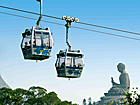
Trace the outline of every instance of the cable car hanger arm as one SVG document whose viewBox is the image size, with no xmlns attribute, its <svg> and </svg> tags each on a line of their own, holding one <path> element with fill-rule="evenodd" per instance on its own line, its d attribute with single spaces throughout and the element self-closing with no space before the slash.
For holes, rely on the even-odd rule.
<svg viewBox="0 0 140 105">
<path fill-rule="evenodd" d="M 67 22 L 65 25 L 66 29 L 66 42 L 69 48 L 68 50 L 71 51 L 71 45 L 68 40 L 68 29 L 71 28 L 71 23 L 74 22 L 78 22 L 80 20 L 77 18 L 66 16 L 64 16 L 61 18 Z"/>
<path fill-rule="evenodd" d="M 66 30 L 66 42 L 69 48 L 69 51 L 71 51 L 71 45 L 68 40 L 68 30 L 70 26 L 71 28 L 71 22 L 67 22 L 67 24 L 65 24 Z"/>
<path fill-rule="evenodd" d="M 39 22 L 41 21 L 42 15 L 42 0 L 38 0 L 36 1 L 40 2 L 40 16 L 37 22 L 37 28 L 39 28 Z"/>
</svg>

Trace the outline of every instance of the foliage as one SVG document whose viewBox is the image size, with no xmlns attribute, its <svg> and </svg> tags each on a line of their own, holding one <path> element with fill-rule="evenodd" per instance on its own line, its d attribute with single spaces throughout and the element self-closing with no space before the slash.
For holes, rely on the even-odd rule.
<svg viewBox="0 0 140 105">
<path fill-rule="evenodd" d="M 78 105 L 76 104 L 72 104 L 71 100 L 70 102 L 66 101 L 62 101 L 58 98 L 56 93 L 54 92 L 47 93 L 47 90 L 41 87 L 37 86 L 38 87 L 33 86 L 28 89 L 30 90 L 26 90 L 24 89 L 18 88 L 14 90 L 7 88 L 0 88 L 0 105 Z"/>
<path fill-rule="evenodd" d="M 72 102 L 64 101 L 62 101 L 62 102 L 57 105 L 72 105 Z M 73 105 L 74 105 L 74 104 L 73 103 Z"/>
<path fill-rule="evenodd" d="M 96 105 L 96 103 L 97 102 L 93 101 L 93 105 Z"/>
<path fill-rule="evenodd" d="M 140 105 L 140 94 L 137 93 L 138 88 L 137 87 L 135 91 L 134 87 L 132 92 L 131 90 L 131 93 L 126 93 L 126 98 L 122 100 L 122 103 L 121 104 L 125 105 L 129 105 L 127 104 L 132 105 Z"/>
<path fill-rule="evenodd" d="M 89 97 L 88 102 L 89 102 L 88 105 L 92 105 L 91 102 L 92 101 L 91 97 Z"/>
<path fill-rule="evenodd" d="M 90 96 L 88 99 L 88 102 L 86 102 L 86 99 L 83 99 L 82 105 L 91 105 L 95 105 L 96 104 L 94 100 L 93 103 L 94 104 L 92 104 L 92 100 Z"/>
<path fill-rule="evenodd" d="M 114 104 L 113 100 L 110 104 L 109 102 L 109 105 L 113 105 Z"/>
<path fill-rule="evenodd" d="M 96 103 L 94 100 L 92 104 L 92 100 L 90 96 L 88 99 L 88 102 L 86 102 L 86 99 L 83 99 L 82 105 L 95 105 Z"/>
<path fill-rule="evenodd" d="M 86 105 L 86 99 L 83 99 L 83 105 Z"/>
</svg>

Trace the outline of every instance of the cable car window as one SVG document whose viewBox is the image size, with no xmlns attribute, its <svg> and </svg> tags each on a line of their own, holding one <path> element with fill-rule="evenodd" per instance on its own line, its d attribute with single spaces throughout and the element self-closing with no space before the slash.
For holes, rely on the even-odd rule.
<svg viewBox="0 0 140 105">
<path fill-rule="evenodd" d="M 60 57 L 59 59 L 58 57 L 55 65 L 55 67 L 60 67 L 59 64 Z"/>
<path fill-rule="evenodd" d="M 53 45 L 53 40 L 51 35 L 50 37 L 50 47 L 54 46 Z"/>
<path fill-rule="evenodd" d="M 43 42 L 44 44 L 43 45 L 47 47 L 51 46 L 49 44 L 49 33 L 43 33 Z"/>
<path fill-rule="evenodd" d="M 25 48 L 25 46 L 30 46 L 31 44 L 31 36 L 30 35 L 26 35 L 23 40 L 22 44 L 22 48 Z"/>
<path fill-rule="evenodd" d="M 65 66 L 65 57 L 61 57 L 59 61 L 59 65 L 58 63 L 59 67 L 64 68 Z"/>
<path fill-rule="evenodd" d="M 75 58 L 75 63 L 76 67 L 83 67 L 83 59 L 78 57 Z"/>
<path fill-rule="evenodd" d="M 72 67 L 72 58 L 68 57 L 67 58 L 66 66 L 71 67 Z"/>
<path fill-rule="evenodd" d="M 35 32 L 36 44 L 36 46 L 41 46 L 41 32 Z"/>
</svg>

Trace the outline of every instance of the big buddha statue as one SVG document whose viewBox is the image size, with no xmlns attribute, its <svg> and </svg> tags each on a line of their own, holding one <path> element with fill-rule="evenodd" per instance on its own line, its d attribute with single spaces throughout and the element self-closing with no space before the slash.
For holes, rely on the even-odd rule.
<svg viewBox="0 0 140 105">
<path fill-rule="evenodd" d="M 129 92 L 130 85 L 130 81 L 128 73 L 125 71 L 125 65 L 123 63 L 119 63 L 117 66 L 117 70 L 121 73 L 119 77 L 119 82 L 121 83 L 116 83 L 113 78 L 112 76 L 111 79 L 112 86 L 107 93 L 104 93 L 105 96 L 104 96 L 100 98 L 101 100 L 97 102 L 97 105 L 107 105 L 111 103 L 113 101 L 115 103 L 117 103 L 117 105 L 121 105 L 120 102 L 120 100 L 124 99 L 126 97 L 126 93 Z"/>
<path fill-rule="evenodd" d="M 117 66 L 119 72 L 121 73 L 119 79 L 120 83 L 119 84 L 115 82 L 114 81 L 113 77 L 111 77 L 111 80 L 113 87 L 122 88 L 127 92 L 129 91 L 130 85 L 129 75 L 128 74 L 125 70 L 125 65 L 123 63 L 119 63 Z"/>
</svg>

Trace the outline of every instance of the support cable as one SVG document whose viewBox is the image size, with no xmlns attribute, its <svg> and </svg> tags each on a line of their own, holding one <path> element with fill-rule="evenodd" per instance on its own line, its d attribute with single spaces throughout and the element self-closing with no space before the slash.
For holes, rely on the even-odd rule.
<svg viewBox="0 0 140 105">
<path fill-rule="evenodd" d="M 115 28 L 108 27 L 99 25 L 92 24 L 83 22 L 77 22 L 77 23 L 85 25 L 97 27 L 107 29 L 116 31 L 123 32 L 131 34 L 140 35 L 140 33 L 129 31 L 124 30 Z M 37 13 L 29 11 L 18 9 L 13 8 L 4 6 L 0 6 L 2 8 L 13 10 L 27 13 L 38 15 L 39 15 L 41 14 Z M 43 16 L 56 19 L 62 20 L 63 19 L 55 16 L 46 15 L 42 14 L 42 16 Z"/>
<path fill-rule="evenodd" d="M 135 40 L 140 41 L 140 39 L 131 37 L 124 36 L 110 33 L 99 31 L 85 28 L 78 27 L 72 26 L 70 27 L 73 28 L 84 30 L 87 30 L 88 31 L 100 33 L 109 35 L 114 36 L 125 38 Z M 19 15 L 12 14 L 10 13 L 0 12 L 0 13 L 13 16 L 24 18 L 33 20 L 37 20 L 37 19 L 23 16 Z M 53 24 L 64 26 L 66 25 L 58 23 L 42 20 L 40 21 L 45 22 L 47 22 Z"/>
</svg>

